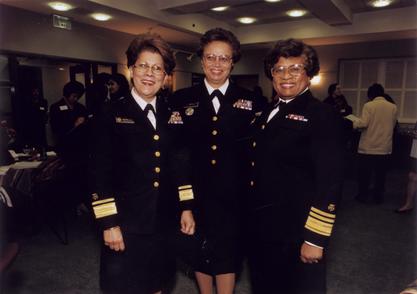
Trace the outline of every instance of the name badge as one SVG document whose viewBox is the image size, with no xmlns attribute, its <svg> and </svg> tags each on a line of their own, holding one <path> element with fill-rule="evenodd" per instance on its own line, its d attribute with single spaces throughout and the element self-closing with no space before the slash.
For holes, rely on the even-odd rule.
<svg viewBox="0 0 417 294">
<path fill-rule="evenodd" d="M 39 107 L 40 110 L 45 111 L 45 108 L 41 106 L 42 107 Z"/>
<path fill-rule="evenodd" d="M 60 107 L 59 105 L 59 109 L 62 111 L 67 110 L 69 109 L 67 105 L 62 105 Z"/>
<path fill-rule="evenodd" d="M 115 119 L 116 123 L 123 124 L 134 124 L 135 122 L 134 120 L 127 118 L 119 117 L 115 117 Z"/>
</svg>

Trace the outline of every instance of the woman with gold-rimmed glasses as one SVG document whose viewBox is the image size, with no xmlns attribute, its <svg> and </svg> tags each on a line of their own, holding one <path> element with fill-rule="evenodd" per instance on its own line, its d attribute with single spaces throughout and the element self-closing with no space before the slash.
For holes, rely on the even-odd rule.
<svg viewBox="0 0 417 294">
<path fill-rule="evenodd" d="M 133 83 L 131 93 L 124 99 L 116 101 L 111 107 L 106 108 L 96 121 L 91 169 L 92 189 L 91 199 L 95 217 L 103 232 L 104 244 L 102 250 L 100 272 L 100 285 L 104 293 L 159 293 L 166 288 L 175 273 L 175 259 L 168 241 L 168 233 L 179 227 L 184 234 L 194 234 L 194 222 L 190 208 L 193 201 L 193 191 L 185 175 L 186 157 L 169 130 L 168 121 L 171 115 L 165 102 L 157 98 L 157 94 L 163 86 L 165 80 L 172 72 L 175 66 L 173 52 L 165 41 L 156 35 L 145 35 L 134 39 L 126 52 L 129 70 Z M 176 220 L 177 208 L 182 210 L 180 224 Z"/>
<path fill-rule="evenodd" d="M 213 279 L 216 281 L 217 293 L 228 294 L 233 292 L 235 281 L 235 274 L 240 265 L 240 252 L 238 242 L 241 226 L 240 213 L 245 199 L 244 195 L 250 185 L 247 175 L 249 165 L 243 150 L 245 136 L 253 116 L 253 93 L 235 85 L 229 78 L 234 65 L 240 60 L 240 43 L 232 33 L 219 27 L 206 32 L 200 40 L 200 47 L 197 54 L 200 58 L 205 77 L 204 82 L 193 87 L 179 90 L 171 97 L 170 101 L 176 110 L 183 129 L 183 138 L 191 151 L 191 161 L 193 186 L 196 192 L 196 203 L 194 213 L 196 220 L 196 237 L 190 239 L 190 243 L 199 244 L 192 256 L 185 256 L 195 271 L 197 281 L 202 294 L 212 293 Z"/>
<path fill-rule="evenodd" d="M 276 293 L 295 294 L 326 293 L 326 249 L 335 222 L 339 196 L 341 191 L 343 149 L 341 137 L 341 120 L 329 105 L 322 103 L 313 96 L 309 89 L 311 78 L 319 73 L 319 62 L 317 54 L 313 48 L 298 40 L 289 39 L 278 41 L 265 58 L 265 74 L 270 79 L 277 94 L 274 100 L 253 123 L 252 156 L 254 185 L 249 200 L 249 206 L 251 210 L 249 221 L 249 262 L 252 281 L 252 290 L 253 294 Z"/>
</svg>

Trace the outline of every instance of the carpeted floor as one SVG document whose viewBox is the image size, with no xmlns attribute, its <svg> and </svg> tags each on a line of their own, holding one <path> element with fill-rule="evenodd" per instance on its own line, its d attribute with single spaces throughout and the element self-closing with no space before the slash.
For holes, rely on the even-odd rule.
<svg viewBox="0 0 417 294">
<path fill-rule="evenodd" d="M 328 294 L 390 294 L 397 293 L 417 277 L 416 234 L 417 230 L 416 210 L 409 214 L 401 215 L 392 212 L 399 205 L 403 197 L 406 183 L 406 173 L 402 171 L 391 171 L 388 175 L 385 202 L 380 205 L 368 205 L 356 202 L 353 197 L 356 192 L 356 184 L 350 180 L 345 181 L 343 200 L 338 211 L 336 230 L 328 250 Z M 20 253 L 3 278 L 1 289 L 4 294 L 90 294 L 100 293 L 98 286 L 99 243 L 93 222 L 85 215 L 72 218 L 69 228 L 69 245 L 62 245 L 48 227 L 44 226 L 40 232 L 24 238 L 21 242 Z M 195 282 L 178 270 L 176 284 L 171 294 L 191 294 L 198 293 Z M 246 294 L 251 292 L 246 268 L 237 283 L 236 294 Z"/>
</svg>

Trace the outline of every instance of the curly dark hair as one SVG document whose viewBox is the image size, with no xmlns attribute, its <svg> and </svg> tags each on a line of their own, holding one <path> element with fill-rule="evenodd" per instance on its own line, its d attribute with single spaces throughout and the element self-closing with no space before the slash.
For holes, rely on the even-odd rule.
<svg viewBox="0 0 417 294">
<path fill-rule="evenodd" d="M 71 81 L 67 83 L 66 83 L 63 88 L 63 96 L 67 98 L 72 94 L 77 94 L 79 98 L 80 97 L 84 94 L 85 89 L 83 84 L 79 82 L 75 81 Z"/>
<path fill-rule="evenodd" d="M 228 43 L 232 49 L 232 59 L 233 63 L 237 63 L 241 58 L 240 45 L 239 41 L 233 33 L 229 31 L 222 28 L 215 28 L 207 31 L 201 38 L 199 47 L 197 51 L 197 55 L 201 58 L 203 57 L 204 49 L 208 44 L 214 41 L 220 41 Z"/>
<path fill-rule="evenodd" d="M 172 50 L 168 43 L 157 34 L 143 34 L 145 35 L 140 35 L 133 39 L 128 48 L 126 52 L 127 59 L 127 63 L 128 67 L 134 65 L 138 57 L 143 51 L 147 51 L 160 54 L 163 60 L 164 64 L 164 68 L 165 72 L 169 75 L 171 74 L 176 65 L 175 58 Z"/>
<path fill-rule="evenodd" d="M 308 45 L 301 41 L 293 39 L 288 39 L 286 40 L 279 40 L 270 51 L 269 51 L 264 60 L 264 70 L 267 77 L 272 80 L 271 70 L 278 61 L 280 57 L 288 58 L 291 57 L 296 57 L 305 56 L 305 67 L 307 75 L 311 78 L 319 72 L 320 68 L 319 61 L 317 53 L 314 48 Z"/>
</svg>

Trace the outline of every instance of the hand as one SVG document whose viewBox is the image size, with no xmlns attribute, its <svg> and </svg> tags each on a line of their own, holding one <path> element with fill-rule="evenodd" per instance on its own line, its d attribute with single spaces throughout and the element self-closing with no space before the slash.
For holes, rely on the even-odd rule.
<svg viewBox="0 0 417 294">
<path fill-rule="evenodd" d="M 117 226 L 103 231 L 103 235 L 104 243 L 107 247 L 108 245 L 110 249 L 117 251 L 123 251 L 125 250 L 125 246 L 121 230 L 119 226 Z"/>
<path fill-rule="evenodd" d="M 75 120 L 74 125 L 74 127 L 78 127 L 80 125 L 85 122 L 85 118 L 83 117 L 79 117 Z"/>
<path fill-rule="evenodd" d="M 181 215 L 181 232 L 188 235 L 193 235 L 195 231 L 195 223 L 193 215 L 191 210 L 184 210 Z"/>
<path fill-rule="evenodd" d="M 310 245 L 304 242 L 301 247 L 301 253 L 300 258 L 303 263 L 308 263 L 312 264 L 313 263 L 317 263 L 322 259 L 323 255 L 323 249 Z"/>
</svg>

